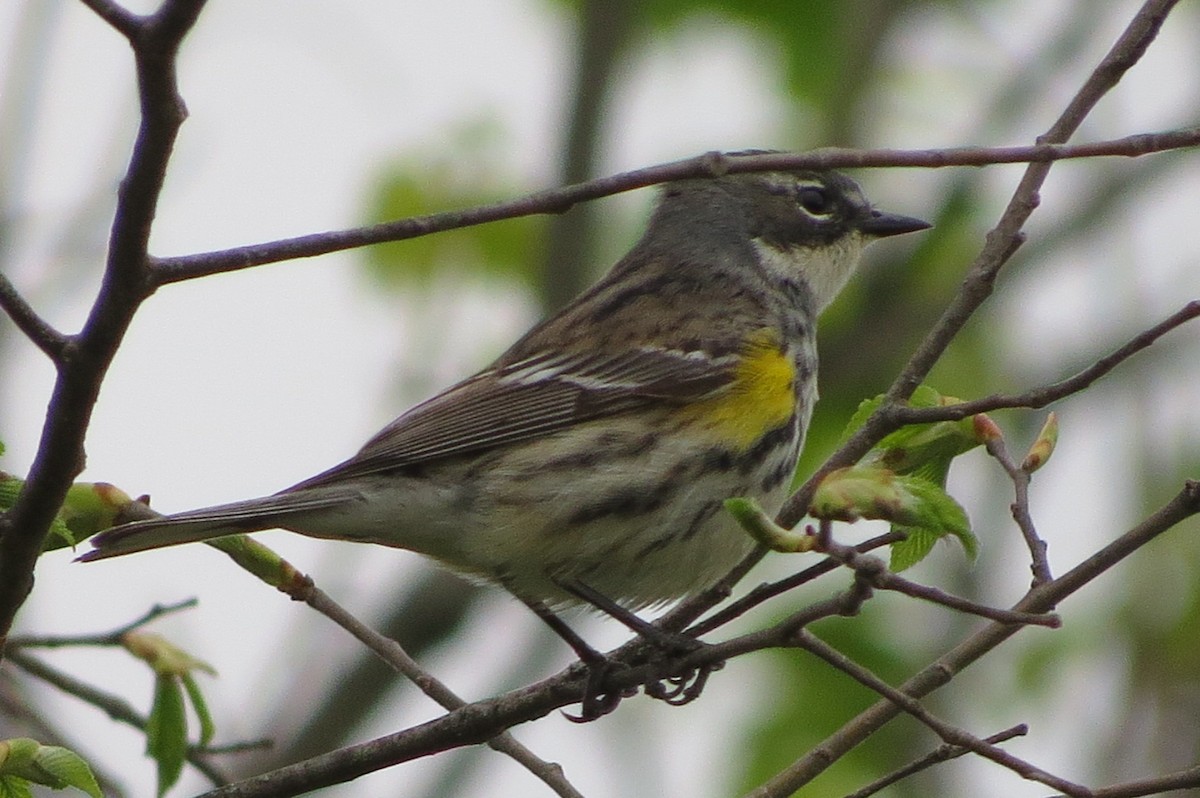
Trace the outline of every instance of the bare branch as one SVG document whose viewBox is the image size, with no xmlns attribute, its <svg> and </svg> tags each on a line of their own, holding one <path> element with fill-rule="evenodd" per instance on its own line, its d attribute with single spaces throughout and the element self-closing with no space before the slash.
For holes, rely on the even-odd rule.
<svg viewBox="0 0 1200 798">
<path fill-rule="evenodd" d="M 83 443 L 103 378 L 141 301 L 153 290 L 147 267 L 147 246 L 170 155 L 185 113 L 176 85 L 175 57 L 181 42 L 204 6 L 204 0 L 166 0 L 155 14 L 146 18 L 124 15 L 111 3 L 93 2 L 89 5 L 112 24 L 130 26 L 135 19 L 138 28 L 129 38 L 136 60 L 142 117 L 130 162 L 120 188 L 110 236 L 107 262 L 101 287 L 81 332 L 65 347 L 38 449 L 20 495 L 9 512 L 0 517 L 0 657 L 15 615 L 32 587 L 32 572 L 48 531 L 75 476 L 82 470 L 85 457 Z"/>
<path fill-rule="evenodd" d="M 81 2 L 128 39 L 132 40 L 139 30 L 144 20 L 111 0 L 81 0 Z"/>
<path fill-rule="evenodd" d="M 381 635 L 350 613 L 310 581 L 301 600 L 350 633 L 390 666 L 410 680 L 429 697 L 445 709 L 453 711 L 468 704 L 442 682 L 421 667 L 396 641 Z M 489 747 L 512 758 L 549 786 L 556 794 L 568 798 L 584 798 L 565 777 L 560 765 L 543 760 L 505 731 L 487 741 Z"/>
<path fill-rule="evenodd" d="M 965 748 L 1013 771 L 1026 779 L 1039 782 L 1080 798 L 1091 795 L 1088 789 L 1051 774 L 1014 755 L 951 724 L 942 721 L 927 710 L 913 697 L 892 687 L 868 670 L 806 631 L 797 634 L 797 645 L 874 691 L 934 731 L 946 744 Z"/>
<path fill-rule="evenodd" d="M 825 149 L 802 153 L 774 153 L 747 155 L 713 153 L 535 193 L 511 200 L 458 211 L 449 211 L 363 227 L 320 233 L 198 254 L 154 259 L 152 266 L 154 281 L 161 285 L 293 259 L 316 256 L 379 243 L 404 240 L 443 231 L 536 214 L 563 213 L 578 203 L 672 180 L 713 177 L 728 173 L 791 169 L 906 166 L 927 168 L 1021 162 L 1046 163 L 1062 159 L 1111 155 L 1133 157 L 1154 152 L 1200 145 L 1200 127 L 1154 134 L 1141 134 L 1115 140 L 1079 145 L 1041 144 L 1023 147 L 976 147 L 920 150 L 875 150 Z"/>
<path fill-rule="evenodd" d="M 1189 769 L 1162 776 L 1119 784 L 1093 790 L 1090 798 L 1137 798 L 1141 796 L 1156 795 L 1181 790 L 1200 788 L 1200 765 Z"/>
<path fill-rule="evenodd" d="M 0 306 L 26 336 L 33 343 L 56 364 L 61 364 L 66 348 L 71 340 L 61 333 L 39 316 L 3 273 L 0 273 Z"/>
<path fill-rule="evenodd" d="M 8 642 L 11 649 L 30 648 L 54 648 L 80 646 L 123 646 L 121 638 L 127 633 L 143 626 L 160 617 L 187 609 L 194 608 L 198 602 L 194 597 L 177 603 L 166 605 L 156 604 L 140 617 L 109 632 L 89 635 L 38 636 L 26 635 L 11 637 Z"/>
<path fill-rule="evenodd" d="M 889 424 L 901 425 L 961 419 L 978 413 L 1007 408 L 1026 408 L 1037 409 L 1084 390 L 1134 355 L 1150 346 L 1164 335 L 1187 322 L 1200 317 L 1200 300 L 1192 300 L 1174 314 L 1139 334 L 1117 349 L 1071 377 L 1017 394 L 998 394 L 942 407 L 915 408 L 898 405 L 891 408 L 886 415 Z"/>
<path fill-rule="evenodd" d="M 853 570 L 877 589 L 894 591 L 963 612 L 1003 623 L 1023 625 L 1036 625 L 1054 628 L 1061 627 L 1061 619 L 1054 614 L 1029 613 L 1000 609 L 979 604 L 932 587 L 915 583 L 889 570 L 882 560 L 874 556 L 861 554 L 855 548 L 826 541 L 819 549 Z"/>
<path fill-rule="evenodd" d="M 771 598 L 810 582 L 821 576 L 837 569 L 842 564 L 833 557 L 828 557 L 818 563 L 790 576 L 772 583 L 760 585 L 745 596 L 720 610 L 689 629 L 687 633 L 692 636 L 698 637 L 724 625 Z M 890 532 L 853 546 L 854 551 L 864 553 L 901 540 L 904 536 L 898 533 Z M 668 619 L 674 619 L 676 613 L 672 612 L 660 621 L 660 626 L 668 629 L 676 627 L 668 624 Z"/>
<path fill-rule="evenodd" d="M 962 756 L 971 750 L 957 745 L 943 744 L 925 756 L 875 781 L 848 795 L 844 798 L 867 798 L 908 777 L 931 767 Z M 1028 727 L 1024 724 L 1019 724 L 985 738 L 984 742 L 994 745 L 1028 733 Z"/>
<path fill-rule="evenodd" d="M 1011 513 L 1020 530 L 1031 555 L 1031 569 L 1033 576 L 1033 587 L 1051 581 L 1052 575 L 1046 554 L 1047 544 L 1037 533 L 1029 508 L 1029 491 L 1030 474 L 1019 467 L 1010 456 L 1003 438 L 997 437 L 987 440 L 984 447 L 992 457 L 997 460 L 1008 475 L 1014 486 L 1015 497 L 1011 507 Z"/>
</svg>

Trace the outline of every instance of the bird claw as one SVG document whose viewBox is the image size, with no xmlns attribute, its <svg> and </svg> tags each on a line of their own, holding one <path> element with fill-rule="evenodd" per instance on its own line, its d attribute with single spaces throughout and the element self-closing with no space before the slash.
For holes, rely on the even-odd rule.
<svg viewBox="0 0 1200 798">
<path fill-rule="evenodd" d="M 584 686 L 579 715 L 574 715 L 564 710 L 562 714 L 565 718 L 575 723 L 587 723 L 609 714 L 614 711 L 623 699 L 636 694 L 636 688 L 628 688 L 611 692 L 602 692 L 603 684 L 606 678 L 616 670 L 627 666 L 606 657 L 595 660 L 584 661 L 583 665 L 587 670 L 588 677 Z"/>
<path fill-rule="evenodd" d="M 671 659 L 692 653 L 705 646 L 704 642 L 682 635 L 659 638 L 653 643 L 657 656 L 653 657 L 661 662 L 661 667 L 641 685 L 647 696 L 674 706 L 680 706 L 690 703 L 700 696 L 711 673 L 724 667 L 724 662 L 720 661 L 690 668 L 682 672 L 671 675 L 659 675 L 670 671 Z M 577 723 L 586 723 L 612 713 L 623 699 L 637 694 L 637 687 L 631 687 L 609 692 L 603 690 L 605 680 L 614 672 L 632 666 L 613 659 L 604 657 L 583 662 L 587 675 L 578 716 L 562 711 L 567 719 Z"/>
<path fill-rule="evenodd" d="M 700 696 L 711 673 L 724 667 L 724 662 L 719 661 L 690 669 L 682 673 L 660 679 L 649 681 L 644 685 L 644 691 L 648 697 L 663 701 L 672 706 L 682 706 L 690 703 Z"/>
</svg>

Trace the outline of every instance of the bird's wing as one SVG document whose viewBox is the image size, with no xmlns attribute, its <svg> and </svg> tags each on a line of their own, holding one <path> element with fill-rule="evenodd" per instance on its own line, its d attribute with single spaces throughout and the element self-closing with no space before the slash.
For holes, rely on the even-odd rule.
<svg viewBox="0 0 1200 798">
<path fill-rule="evenodd" d="M 287 492 L 464 453 L 472 452 L 543 436 L 589 420 L 655 404 L 668 403 L 683 404 L 709 397 L 725 389 L 734 378 L 735 355 L 713 356 L 703 352 L 645 348 L 617 354 L 541 354 L 483 372 L 412 408 L 378 433 L 351 459 L 291 488 Z"/>
</svg>

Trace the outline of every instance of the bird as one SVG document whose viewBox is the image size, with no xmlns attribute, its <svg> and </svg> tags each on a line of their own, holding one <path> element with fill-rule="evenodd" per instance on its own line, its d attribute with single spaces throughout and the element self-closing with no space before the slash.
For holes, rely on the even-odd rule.
<svg viewBox="0 0 1200 798">
<path fill-rule="evenodd" d="M 729 174 L 664 183 L 641 239 L 604 276 L 561 310 L 534 326 L 489 366 L 402 413 L 343 463 L 271 495 L 125 523 L 98 534 L 81 560 L 92 561 L 167 546 L 275 528 L 318 538 L 365 542 L 415 551 L 473 579 L 502 586 L 546 617 L 569 605 L 614 605 L 632 612 L 668 604 L 711 586 L 754 548 L 754 541 L 722 508 L 728 497 L 753 497 L 768 514 L 778 510 L 786 496 L 817 396 L 816 321 L 850 278 L 867 243 L 931 227 L 924 220 L 874 209 L 854 179 L 833 170 L 797 170 Z"/>
</svg>

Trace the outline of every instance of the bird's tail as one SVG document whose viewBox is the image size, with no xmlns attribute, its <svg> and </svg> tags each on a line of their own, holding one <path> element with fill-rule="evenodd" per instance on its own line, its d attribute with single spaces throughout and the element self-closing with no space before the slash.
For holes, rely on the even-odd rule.
<svg viewBox="0 0 1200 798">
<path fill-rule="evenodd" d="M 286 526 L 290 520 L 317 511 L 329 509 L 346 501 L 347 495 L 336 491 L 299 491 L 292 493 L 286 492 L 265 497 L 129 522 L 109 529 L 91 538 L 93 549 L 78 557 L 78 561 L 93 561 L 151 549 Z"/>
</svg>

